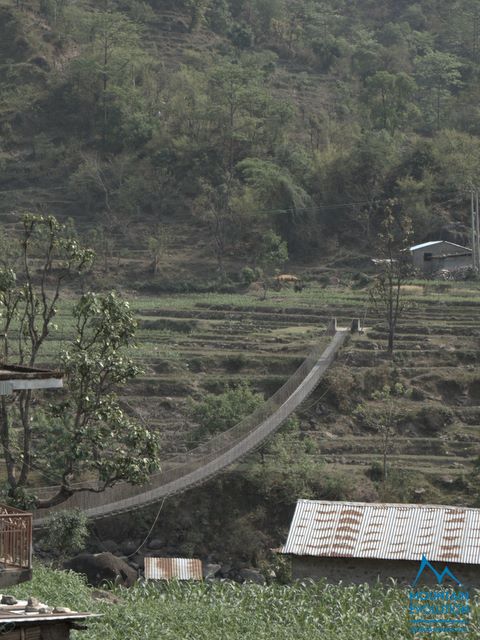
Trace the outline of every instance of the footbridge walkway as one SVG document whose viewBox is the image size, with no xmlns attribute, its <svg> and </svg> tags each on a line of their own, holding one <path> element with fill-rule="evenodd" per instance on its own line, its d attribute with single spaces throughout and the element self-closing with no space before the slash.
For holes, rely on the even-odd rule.
<svg viewBox="0 0 480 640">
<path fill-rule="evenodd" d="M 321 346 L 315 347 L 299 368 L 276 393 L 255 411 L 229 430 L 212 438 L 206 443 L 184 453 L 175 455 L 163 461 L 161 471 L 152 475 L 146 485 L 134 486 L 122 482 L 100 493 L 94 493 L 99 485 L 83 483 L 81 492 L 76 492 L 65 502 L 53 508 L 37 510 L 34 514 L 34 527 L 40 528 L 44 525 L 46 517 L 54 510 L 81 508 L 90 519 L 98 519 L 127 512 L 156 503 L 166 497 L 178 494 L 206 482 L 262 445 L 264 441 L 277 431 L 285 421 L 315 389 L 335 358 L 350 332 L 350 329 L 339 329 L 333 321 L 331 327 L 332 339 L 324 351 Z M 36 490 L 37 497 L 44 499 L 55 494 L 59 487 L 46 487 Z"/>
</svg>

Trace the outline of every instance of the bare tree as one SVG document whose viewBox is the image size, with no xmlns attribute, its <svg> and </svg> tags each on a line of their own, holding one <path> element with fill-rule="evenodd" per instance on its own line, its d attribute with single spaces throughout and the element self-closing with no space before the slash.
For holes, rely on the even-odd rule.
<svg viewBox="0 0 480 640">
<path fill-rule="evenodd" d="M 408 307 L 408 303 L 403 293 L 402 288 L 412 271 L 408 249 L 411 238 L 411 220 L 408 216 L 404 215 L 394 201 L 390 201 L 383 211 L 383 217 L 381 225 L 381 231 L 378 236 L 377 249 L 379 257 L 376 262 L 379 271 L 370 290 L 370 297 L 374 307 L 381 317 L 385 320 L 388 334 L 388 352 L 393 355 L 396 332 L 399 320 Z"/>
</svg>

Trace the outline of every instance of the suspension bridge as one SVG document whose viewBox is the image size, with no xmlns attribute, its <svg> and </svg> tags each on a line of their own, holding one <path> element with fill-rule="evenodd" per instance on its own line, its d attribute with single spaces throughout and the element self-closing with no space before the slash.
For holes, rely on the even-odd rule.
<svg viewBox="0 0 480 640">
<path fill-rule="evenodd" d="M 350 333 L 350 329 L 338 328 L 334 319 L 330 327 L 331 340 L 324 351 L 320 345 L 314 348 L 302 364 L 278 391 L 251 414 L 230 429 L 212 438 L 206 443 L 184 453 L 174 455 L 163 462 L 161 471 L 151 475 L 148 484 L 137 486 L 122 482 L 101 492 L 96 492 L 100 485 L 95 483 L 84 483 L 75 487 L 81 489 L 60 505 L 46 509 L 38 509 L 34 514 L 34 527 L 41 528 L 49 514 L 55 510 L 80 508 L 90 518 L 95 520 L 128 512 L 157 503 L 167 497 L 179 494 L 193 487 L 203 484 L 257 449 L 283 425 L 315 389 L 333 362 Z M 36 495 L 41 499 L 47 499 L 56 494 L 59 487 L 52 486 L 36 489 Z M 352 330 L 359 329 L 354 320 Z"/>
</svg>

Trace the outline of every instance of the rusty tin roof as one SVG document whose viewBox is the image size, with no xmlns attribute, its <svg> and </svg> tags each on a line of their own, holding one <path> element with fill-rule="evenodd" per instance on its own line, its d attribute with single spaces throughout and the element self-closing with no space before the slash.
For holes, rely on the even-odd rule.
<svg viewBox="0 0 480 640">
<path fill-rule="evenodd" d="M 145 578 L 153 580 L 168 580 L 172 579 L 185 580 L 202 580 L 202 564 L 201 560 L 195 559 L 171 558 L 145 557 Z"/>
<path fill-rule="evenodd" d="M 287 554 L 306 556 L 415 560 L 420 560 L 424 554 L 430 561 L 456 562 L 470 564 L 480 564 L 480 509 L 435 505 L 399 504 L 386 504 L 298 500 L 287 541 L 281 552 Z"/>
</svg>

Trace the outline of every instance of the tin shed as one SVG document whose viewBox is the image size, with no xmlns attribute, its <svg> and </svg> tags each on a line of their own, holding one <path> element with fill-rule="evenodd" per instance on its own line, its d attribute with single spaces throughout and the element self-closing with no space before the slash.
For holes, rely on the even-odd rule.
<svg viewBox="0 0 480 640">
<path fill-rule="evenodd" d="M 172 579 L 183 580 L 202 580 L 202 564 L 201 560 L 195 559 L 171 558 L 145 557 L 145 578 L 152 580 L 168 580 Z"/>
<path fill-rule="evenodd" d="M 463 584 L 478 588 L 480 584 L 480 509 L 438 505 L 398 504 L 386 504 L 298 500 L 287 541 L 280 553 L 291 557 L 293 577 L 297 579 L 310 578 L 317 579 L 324 578 L 331 582 L 358 583 L 384 581 L 392 578 L 403 584 L 409 584 L 414 580 L 423 556 L 443 568 L 447 565 Z"/>
<path fill-rule="evenodd" d="M 410 253 L 412 257 L 413 266 L 427 274 L 434 273 L 441 270 L 453 271 L 457 269 L 473 266 L 472 250 L 466 247 L 447 241 L 440 240 L 427 242 L 415 245 L 409 248 Z"/>
</svg>

